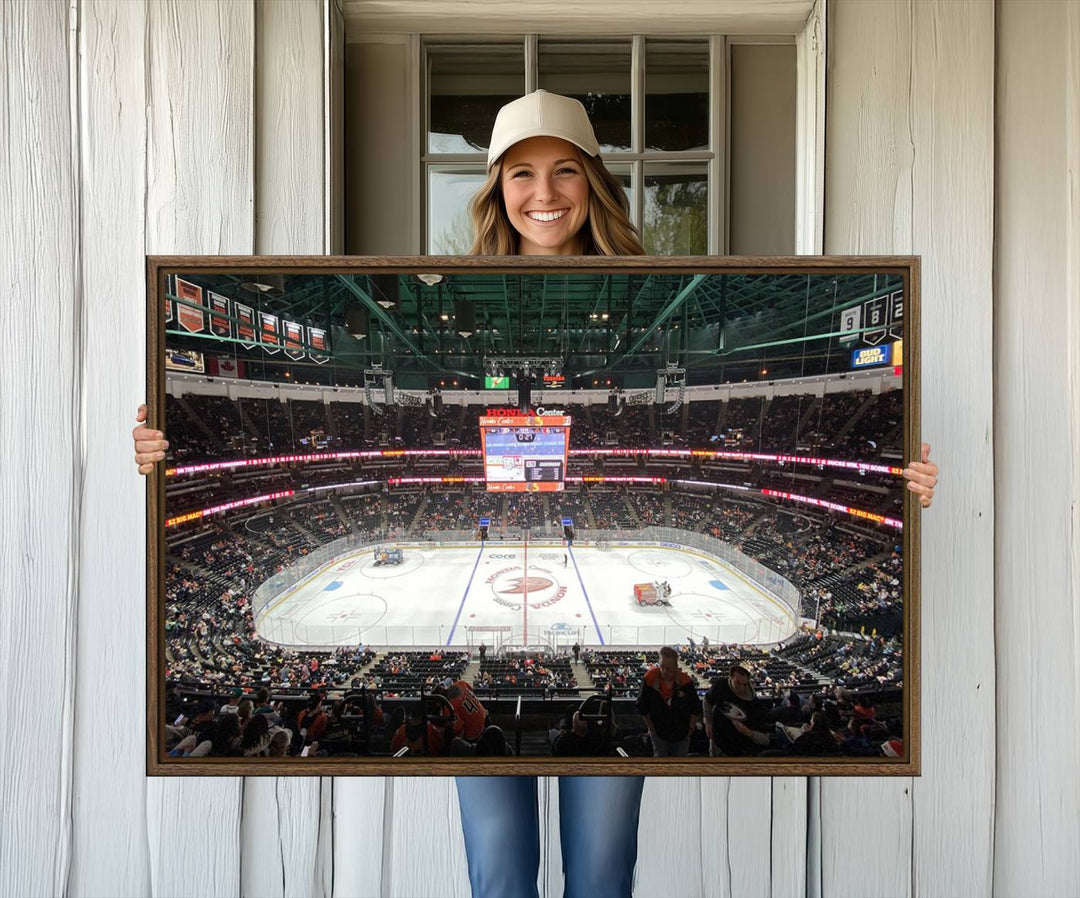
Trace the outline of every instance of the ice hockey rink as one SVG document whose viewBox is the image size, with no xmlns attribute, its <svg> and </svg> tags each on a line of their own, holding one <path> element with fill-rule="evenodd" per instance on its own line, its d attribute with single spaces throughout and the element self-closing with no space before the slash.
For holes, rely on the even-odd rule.
<svg viewBox="0 0 1080 898">
<path fill-rule="evenodd" d="M 377 564 L 371 547 L 340 556 L 273 598 L 255 616 L 262 637 L 281 644 L 326 647 L 341 645 L 408 646 L 527 645 L 565 648 L 575 641 L 594 646 L 658 645 L 702 641 L 748 644 L 774 643 L 793 634 L 798 622 L 790 609 L 721 560 L 698 549 L 651 544 L 600 547 L 487 542 L 481 549 L 474 544 L 403 546 L 401 564 Z M 665 583 L 671 586 L 669 605 L 638 605 L 634 595 L 635 584 Z"/>
</svg>

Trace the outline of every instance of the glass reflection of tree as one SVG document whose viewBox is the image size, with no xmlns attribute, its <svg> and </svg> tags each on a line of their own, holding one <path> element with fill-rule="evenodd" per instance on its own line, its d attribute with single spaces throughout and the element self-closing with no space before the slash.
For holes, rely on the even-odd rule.
<svg viewBox="0 0 1080 898">
<path fill-rule="evenodd" d="M 652 255 L 705 255 L 707 251 L 708 228 L 707 215 L 707 183 L 703 180 L 681 180 L 662 178 L 646 184 L 647 199 L 644 217 L 643 239 L 647 252 Z"/>
<path fill-rule="evenodd" d="M 471 220 L 466 210 L 464 209 L 454 215 L 449 225 L 440 231 L 431 250 L 432 254 L 445 255 L 467 255 L 471 247 L 473 238 L 473 230 Z"/>
</svg>

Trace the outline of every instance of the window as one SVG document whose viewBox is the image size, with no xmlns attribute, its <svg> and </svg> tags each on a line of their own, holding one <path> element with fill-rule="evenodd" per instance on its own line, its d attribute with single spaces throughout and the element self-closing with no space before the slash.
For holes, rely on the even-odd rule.
<svg viewBox="0 0 1080 898">
<path fill-rule="evenodd" d="M 465 204 L 485 178 L 486 144 L 499 106 L 538 87 L 578 98 L 585 105 L 595 129 L 605 164 L 623 182 L 647 252 L 655 255 L 720 253 L 727 249 L 727 134 L 719 124 L 727 121 L 728 48 L 723 37 L 652 38 L 643 36 L 612 38 L 527 36 L 467 42 L 426 38 L 422 50 L 425 123 L 421 157 L 425 228 L 424 251 L 434 254 L 467 253 L 473 235 Z M 782 176 L 794 178 L 794 111 L 791 107 L 791 171 Z M 785 38 L 790 53 L 794 59 L 795 46 Z"/>
</svg>

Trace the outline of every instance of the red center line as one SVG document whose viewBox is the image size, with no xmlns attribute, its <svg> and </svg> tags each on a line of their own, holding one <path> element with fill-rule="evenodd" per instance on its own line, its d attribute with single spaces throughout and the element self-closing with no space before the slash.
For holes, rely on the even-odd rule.
<svg viewBox="0 0 1080 898">
<path fill-rule="evenodd" d="M 523 559 L 524 575 L 523 582 L 524 586 L 523 607 L 523 646 L 528 644 L 527 628 L 528 594 L 528 577 L 527 556 L 528 546 L 527 537 L 524 537 Z"/>
</svg>

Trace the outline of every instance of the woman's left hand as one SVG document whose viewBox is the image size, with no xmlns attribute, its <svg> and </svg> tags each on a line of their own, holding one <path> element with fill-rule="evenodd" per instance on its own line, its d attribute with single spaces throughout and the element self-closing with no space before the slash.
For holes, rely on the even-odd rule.
<svg viewBox="0 0 1080 898">
<path fill-rule="evenodd" d="M 932 503 L 938 478 L 938 466 L 929 459 L 931 446 L 924 442 L 921 446 L 921 462 L 912 462 L 904 469 L 903 476 L 908 480 L 907 488 L 917 495 L 923 508 L 928 508 Z"/>
</svg>

